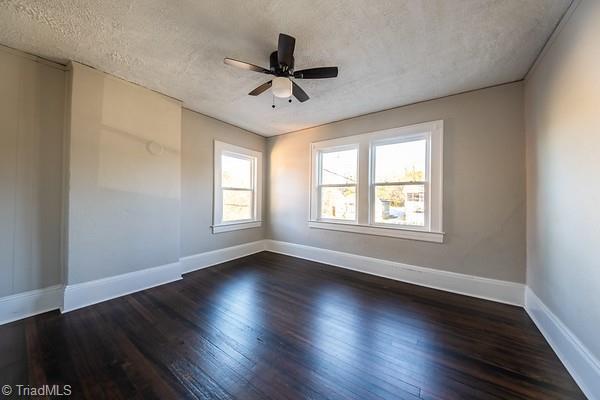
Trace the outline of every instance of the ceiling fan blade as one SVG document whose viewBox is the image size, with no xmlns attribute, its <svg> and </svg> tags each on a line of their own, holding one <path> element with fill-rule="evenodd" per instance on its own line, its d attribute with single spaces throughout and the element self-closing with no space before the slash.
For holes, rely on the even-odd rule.
<svg viewBox="0 0 600 400">
<path fill-rule="evenodd" d="M 259 86 L 250 92 L 249 95 L 253 96 L 257 96 L 259 95 L 268 89 L 272 86 L 272 81 L 269 81 Z"/>
<path fill-rule="evenodd" d="M 278 43 L 278 48 L 277 52 L 278 62 L 280 65 L 284 65 L 289 67 L 292 66 L 293 60 L 293 56 L 295 45 L 295 38 L 285 34 L 280 33 Z"/>
<path fill-rule="evenodd" d="M 225 58 L 224 63 L 235 67 L 247 70 L 263 73 L 267 74 L 271 74 L 271 71 L 262 67 L 241 61 L 229 58 Z"/>
<path fill-rule="evenodd" d="M 294 96 L 295 97 L 296 97 L 298 101 L 303 102 L 307 101 L 310 97 L 304 92 L 305 91 L 299 87 L 295 82 L 292 82 L 292 92 Z"/>
<path fill-rule="evenodd" d="M 317 79 L 330 78 L 334 78 L 338 76 L 338 67 L 320 67 L 318 68 L 314 68 L 306 69 L 294 72 L 294 78 L 301 79 Z"/>
</svg>

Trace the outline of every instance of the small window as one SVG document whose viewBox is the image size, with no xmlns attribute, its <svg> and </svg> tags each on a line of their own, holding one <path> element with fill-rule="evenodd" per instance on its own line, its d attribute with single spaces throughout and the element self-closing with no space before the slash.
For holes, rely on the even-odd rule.
<svg viewBox="0 0 600 400">
<path fill-rule="evenodd" d="M 260 217 L 261 213 L 261 180 L 262 154 L 252 150 L 220 142 L 215 141 L 215 159 L 214 218 L 213 233 L 217 233 L 241 229 L 257 227 L 261 225 Z"/>
<path fill-rule="evenodd" d="M 356 207 L 357 199 L 357 170 L 358 152 L 357 148 L 345 148 L 341 149 L 325 149 L 319 152 L 319 182 L 318 189 L 320 218 L 324 220 L 355 221 L 357 213 Z"/>
<path fill-rule="evenodd" d="M 309 226 L 313 228 L 326 229 L 437 242 L 443 242 L 442 220 L 443 138 L 443 121 L 435 121 L 420 124 L 318 142 L 311 144 L 312 164 Z"/>
</svg>

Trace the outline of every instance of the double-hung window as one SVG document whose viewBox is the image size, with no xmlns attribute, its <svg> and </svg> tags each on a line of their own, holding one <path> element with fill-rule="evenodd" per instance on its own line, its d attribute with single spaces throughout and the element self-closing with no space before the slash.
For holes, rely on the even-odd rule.
<svg viewBox="0 0 600 400">
<path fill-rule="evenodd" d="M 213 233 L 225 232 L 240 229 L 259 227 L 261 223 L 261 203 L 262 193 L 261 189 L 262 169 L 262 153 L 241 147 L 221 142 L 215 140 L 214 165 L 214 202 Z"/>
<path fill-rule="evenodd" d="M 427 160 L 428 150 L 427 152 L 428 142 L 427 134 L 419 134 L 412 136 L 396 137 L 389 139 L 375 140 L 372 144 L 372 156 L 371 203 L 372 223 L 383 226 L 390 225 L 414 228 L 423 228 L 427 226 L 428 214 L 429 207 L 426 203 L 427 197 L 425 192 L 429 187 L 429 166 Z"/>
<path fill-rule="evenodd" d="M 352 145 L 320 150 L 317 162 L 319 163 L 318 174 L 318 183 L 317 188 L 319 200 L 318 206 L 320 219 L 342 222 L 347 221 L 356 222 L 357 210 L 358 156 L 358 147 Z"/>
<path fill-rule="evenodd" d="M 415 125 L 335 139 L 311 144 L 312 161 L 310 212 L 309 225 L 314 228 L 328 229 L 437 242 L 443 242 L 442 216 L 443 121 L 434 121 Z"/>
</svg>

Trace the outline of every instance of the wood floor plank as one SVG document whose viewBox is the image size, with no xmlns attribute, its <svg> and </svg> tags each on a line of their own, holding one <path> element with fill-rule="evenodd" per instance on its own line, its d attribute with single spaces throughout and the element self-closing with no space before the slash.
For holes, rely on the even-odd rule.
<svg viewBox="0 0 600 400">
<path fill-rule="evenodd" d="M 185 279 L 61 315 L 51 312 L 0 327 L 0 383 L 72 385 L 73 398 L 101 399 L 282 399 L 581 399 L 585 398 L 526 313 L 520 308 L 425 288 L 269 252 L 264 252 L 185 275 Z"/>
</svg>

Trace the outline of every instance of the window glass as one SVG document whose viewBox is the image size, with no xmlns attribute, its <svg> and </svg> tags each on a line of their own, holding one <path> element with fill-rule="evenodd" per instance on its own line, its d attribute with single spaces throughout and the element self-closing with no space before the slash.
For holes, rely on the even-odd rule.
<svg viewBox="0 0 600 400">
<path fill-rule="evenodd" d="M 426 180 L 426 152 L 427 140 L 420 140 L 380 145 L 375 146 L 375 183 L 394 182 L 417 182 Z"/>
<path fill-rule="evenodd" d="M 330 152 L 323 152 L 321 156 L 321 184 L 325 185 L 332 184 L 356 184 L 357 178 L 357 158 L 358 154 L 357 149 L 351 149 L 347 150 Z"/>
<path fill-rule="evenodd" d="M 231 188 L 241 188 L 252 189 L 252 161 L 250 158 L 238 157 L 231 155 L 223 154 L 221 157 L 222 183 L 222 187 Z"/>
<path fill-rule="evenodd" d="M 232 190 L 224 189 L 222 197 L 223 205 L 223 216 L 222 220 L 225 222 L 252 219 L 252 202 L 253 192 L 250 190 Z"/>
<path fill-rule="evenodd" d="M 381 185 L 375 186 L 375 205 L 374 210 L 376 223 L 397 224 L 404 225 L 421 226 L 425 225 L 425 186 L 421 184 L 419 185 Z"/>
<path fill-rule="evenodd" d="M 321 218 L 345 220 L 356 220 L 356 187 L 352 186 L 344 187 L 329 187 L 325 186 L 321 188 Z"/>
</svg>

